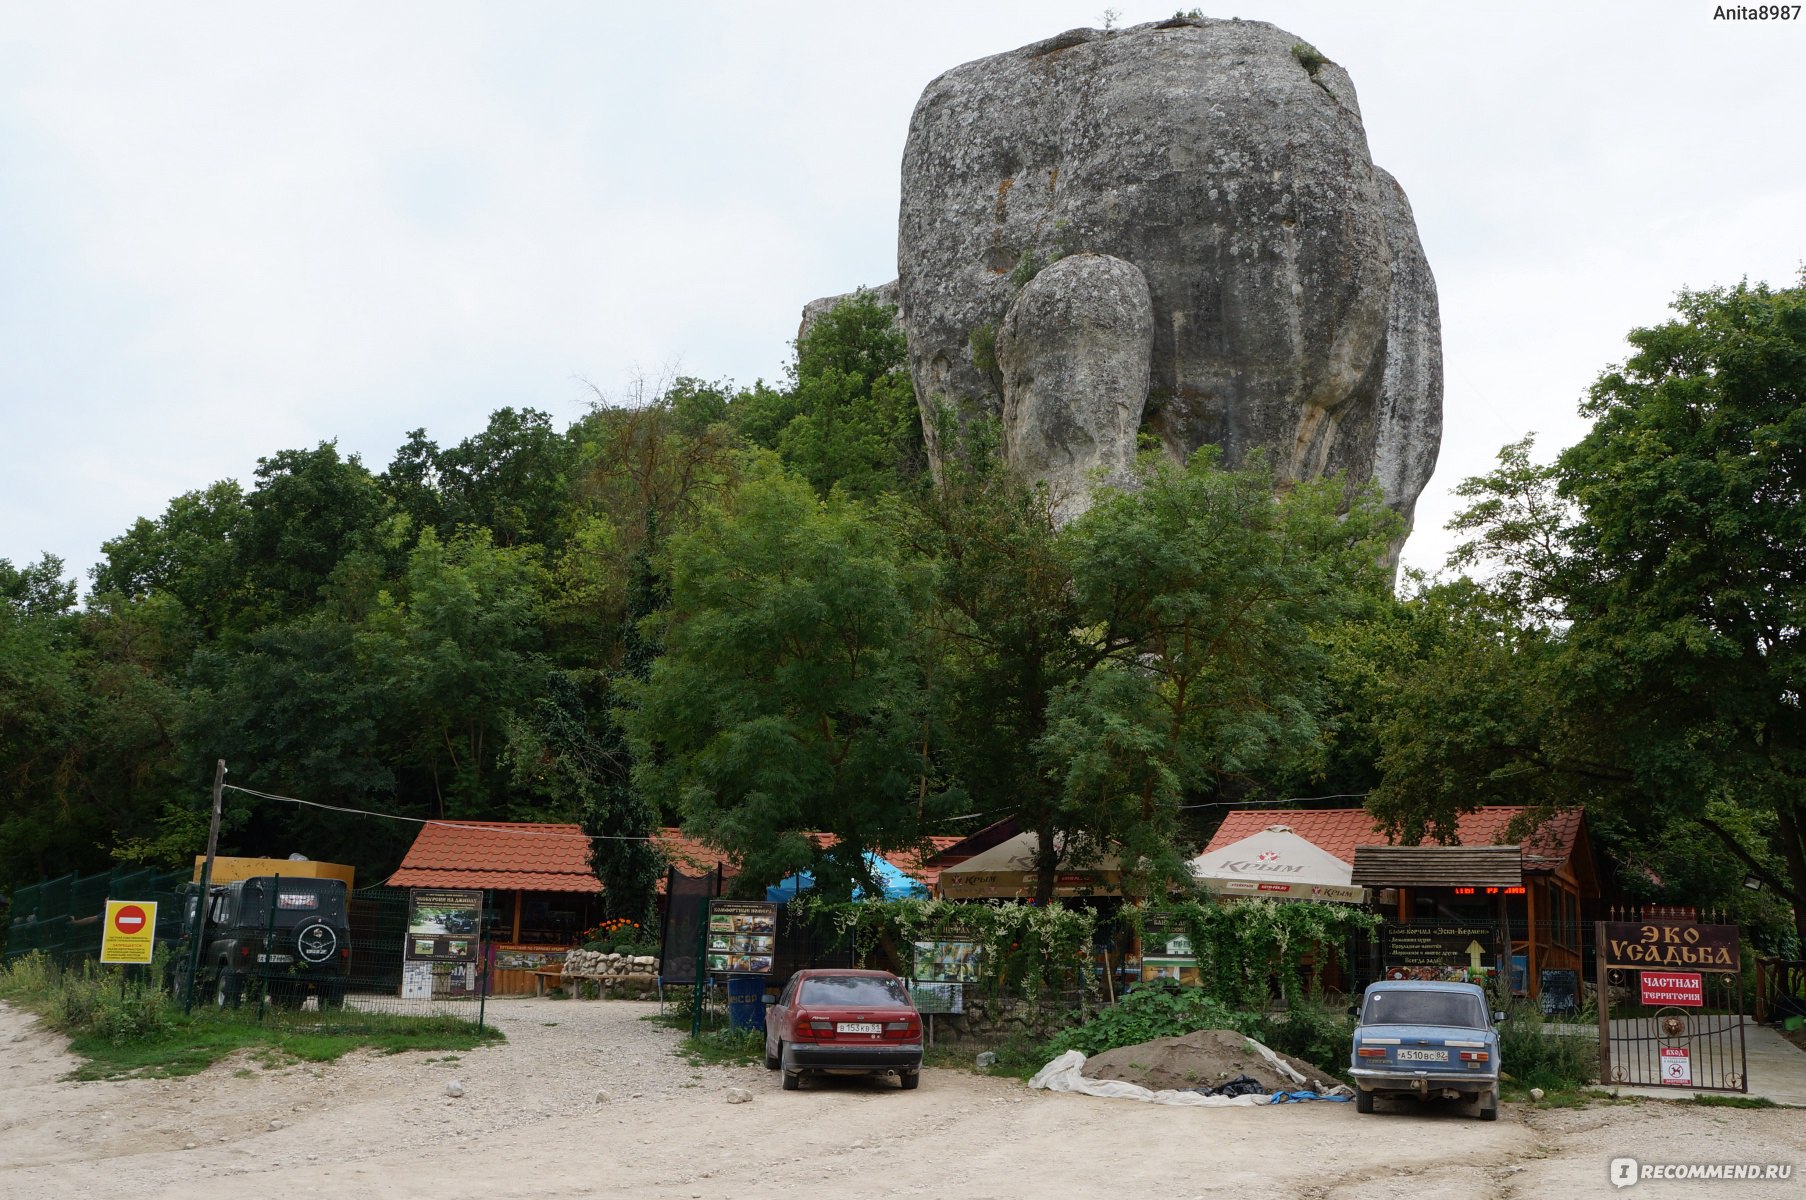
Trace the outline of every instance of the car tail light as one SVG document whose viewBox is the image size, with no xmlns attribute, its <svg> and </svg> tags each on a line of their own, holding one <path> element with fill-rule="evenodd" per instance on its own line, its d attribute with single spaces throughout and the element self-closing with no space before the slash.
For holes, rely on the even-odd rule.
<svg viewBox="0 0 1806 1200">
<path fill-rule="evenodd" d="M 892 1021 L 884 1023 L 885 1031 L 907 1031 L 911 1026 L 913 1022 L 908 1021 Z"/>
<path fill-rule="evenodd" d="M 245 945 L 240 945 L 238 949 L 239 955 L 242 958 L 248 958 L 250 954 L 250 948 Z"/>
<path fill-rule="evenodd" d="M 1383 1048 L 1376 1048 L 1362 1047 L 1357 1049 L 1356 1053 L 1359 1058 L 1377 1058 L 1382 1059 L 1387 1056 L 1387 1050 Z"/>
<path fill-rule="evenodd" d="M 1460 1061 L 1469 1062 L 1489 1062 L 1489 1052 L 1485 1051 L 1464 1051 L 1459 1054 Z"/>
<path fill-rule="evenodd" d="M 342 960 L 348 960 L 350 956 L 349 947 L 340 949 L 339 955 Z"/>
</svg>

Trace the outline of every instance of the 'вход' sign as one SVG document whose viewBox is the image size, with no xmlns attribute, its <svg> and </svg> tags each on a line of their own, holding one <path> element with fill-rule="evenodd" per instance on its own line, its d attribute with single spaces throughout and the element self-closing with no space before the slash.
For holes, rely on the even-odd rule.
<svg viewBox="0 0 1806 1200">
<path fill-rule="evenodd" d="M 1703 1007 L 1703 977 L 1697 973 L 1679 973 L 1643 971 L 1641 975 L 1641 1003 L 1646 1006 L 1672 1006 Z"/>
</svg>

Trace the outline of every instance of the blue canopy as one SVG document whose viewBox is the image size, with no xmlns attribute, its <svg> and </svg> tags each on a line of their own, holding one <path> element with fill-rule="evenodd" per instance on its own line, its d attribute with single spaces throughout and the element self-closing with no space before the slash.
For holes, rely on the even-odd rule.
<svg viewBox="0 0 1806 1200">
<path fill-rule="evenodd" d="M 880 887 L 882 899 L 894 899 L 929 896 L 928 888 L 876 853 L 868 852 L 865 857 L 867 869 Z M 767 888 L 766 901 L 783 903 L 814 887 L 813 873 L 806 871 L 786 878 L 778 884 Z M 855 888 L 854 899 L 863 898 L 868 894 L 862 885 Z"/>
</svg>

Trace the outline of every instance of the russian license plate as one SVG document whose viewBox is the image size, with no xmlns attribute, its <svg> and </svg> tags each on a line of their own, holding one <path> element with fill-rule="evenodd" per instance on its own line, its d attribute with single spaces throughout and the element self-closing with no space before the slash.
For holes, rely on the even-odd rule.
<svg viewBox="0 0 1806 1200">
<path fill-rule="evenodd" d="M 257 956 L 257 961 L 264 963 L 288 963 L 293 961 L 292 955 L 277 954 L 273 955 L 267 954 Z"/>
<path fill-rule="evenodd" d="M 1447 1050 L 1438 1050 L 1402 1048 L 1395 1053 L 1398 1061 L 1436 1062 L 1448 1062 L 1448 1054 Z"/>
<path fill-rule="evenodd" d="M 877 1023 L 843 1022 L 836 1025 L 836 1032 L 842 1034 L 878 1034 L 882 1032 L 882 1025 Z"/>
</svg>

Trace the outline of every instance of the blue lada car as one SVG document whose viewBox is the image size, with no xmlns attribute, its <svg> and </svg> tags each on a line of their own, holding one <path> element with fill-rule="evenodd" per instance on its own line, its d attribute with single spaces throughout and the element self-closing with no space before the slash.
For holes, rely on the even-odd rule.
<svg viewBox="0 0 1806 1200">
<path fill-rule="evenodd" d="M 1505 1014 L 1488 1014 L 1485 993 L 1477 985 L 1451 982 L 1391 981 L 1371 984 L 1365 991 L 1353 1037 L 1350 1073 L 1356 1088 L 1356 1109 L 1363 1113 L 1372 1113 L 1376 1096 L 1440 1097 L 1473 1101 L 1481 1120 L 1497 1120 L 1499 1101 L 1499 1044 L 1494 1022 Z"/>
</svg>

